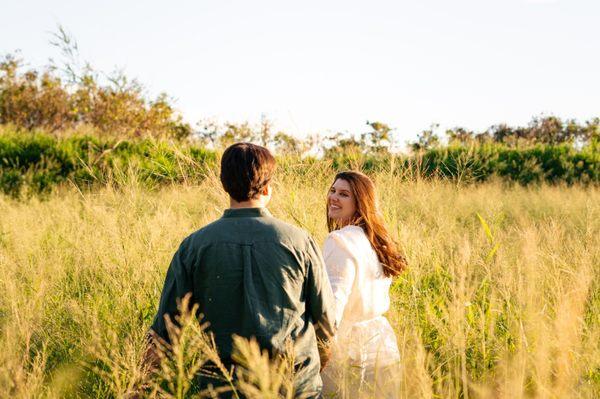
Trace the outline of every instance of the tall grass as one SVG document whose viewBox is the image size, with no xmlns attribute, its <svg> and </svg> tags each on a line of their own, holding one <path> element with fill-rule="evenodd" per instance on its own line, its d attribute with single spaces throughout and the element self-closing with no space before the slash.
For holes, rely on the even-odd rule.
<svg viewBox="0 0 600 399">
<path fill-rule="evenodd" d="M 387 315 L 396 331 L 402 358 L 401 397 L 497 398 L 600 397 L 600 188 L 572 186 L 508 187 L 494 183 L 465 186 L 434 180 L 398 181 L 395 175 L 384 171 L 374 174 L 387 224 L 403 245 L 411 267 L 392 284 L 393 307 Z M 155 312 L 167 265 L 181 238 L 218 217 L 228 202 L 213 171 L 203 181 L 169 186 L 150 191 L 142 185 L 131 184 L 85 192 L 69 186 L 59 188 L 46 198 L 32 197 L 22 201 L 0 196 L 0 397 L 126 397 L 143 388 L 148 396 L 176 397 L 217 395 L 197 388 L 187 380 L 188 373 L 205 364 L 211 352 L 210 343 L 189 341 L 202 330 L 187 329 L 186 350 L 181 352 L 155 376 L 140 366 L 145 334 Z M 284 165 L 277 178 L 271 209 L 276 216 L 307 229 L 321 242 L 325 238 L 324 195 L 333 175 L 330 168 L 318 163 L 308 166 Z M 232 388 L 235 394 L 262 397 L 289 393 L 290 371 L 284 360 L 271 365 L 252 342 L 239 341 L 238 359 L 247 365 Z"/>
</svg>

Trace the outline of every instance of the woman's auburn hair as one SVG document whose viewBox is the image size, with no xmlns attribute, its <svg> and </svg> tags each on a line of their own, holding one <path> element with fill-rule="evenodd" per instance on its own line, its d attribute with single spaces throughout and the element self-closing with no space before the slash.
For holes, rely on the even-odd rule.
<svg viewBox="0 0 600 399">
<path fill-rule="evenodd" d="M 354 171 L 346 171 L 337 173 L 329 190 L 338 179 L 346 181 L 350 186 L 354 196 L 357 210 L 355 215 L 349 224 L 361 227 L 365 232 L 370 243 L 377 255 L 379 261 L 382 265 L 383 270 L 385 277 L 393 277 L 399 275 L 407 266 L 406 258 L 398 246 L 388 232 L 383 222 L 383 218 L 378 210 L 375 188 L 374 184 L 369 177 L 360 172 Z M 328 231 L 330 232 L 343 227 L 329 216 L 327 211 L 327 219 Z"/>
</svg>

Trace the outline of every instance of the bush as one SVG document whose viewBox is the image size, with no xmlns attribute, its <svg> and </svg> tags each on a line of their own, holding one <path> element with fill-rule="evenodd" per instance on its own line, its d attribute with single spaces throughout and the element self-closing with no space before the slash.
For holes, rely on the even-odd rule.
<svg viewBox="0 0 600 399">
<path fill-rule="evenodd" d="M 42 72 L 34 70 L 22 71 L 22 61 L 8 54 L 0 63 L 0 124 L 11 124 L 19 128 L 29 130 L 40 128 L 53 132 L 85 125 L 91 126 L 101 134 L 122 137 L 136 137 L 145 136 L 182 138 L 191 135 L 191 127 L 176 114 L 166 95 L 162 94 L 153 100 L 146 99 L 143 94 L 143 88 L 138 82 L 130 80 L 121 73 L 110 78 L 106 84 L 101 84 L 97 73 L 88 67 L 78 75 L 73 75 L 69 80 L 57 73 L 56 69 L 50 68 Z"/>
<path fill-rule="evenodd" d="M 199 182 L 210 172 L 217 169 L 218 153 L 192 144 L 152 138 L 123 140 L 86 135 L 76 135 L 61 138 L 43 131 L 23 132 L 4 127 L 0 132 L 0 191 L 17 197 L 25 190 L 34 193 L 44 193 L 61 184 L 69 182 L 82 189 L 95 185 L 118 184 L 128 182 L 133 179 L 148 187 L 166 183 Z M 495 143 L 486 143 L 481 145 L 440 147 L 409 156 L 403 155 L 347 153 L 335 154 L 324 160 L 294 156 L 279 156 L 280 167 L 285 170 L 293 169 L 298 173 L 305 173 L 324 168 L 336 170 L 349 169 L 360 169 L 368 173 L 391 172 L 400 179 L 433 178 L 450 180 L 460 183 L 475 183 L 497 178 L 526 185 L 545 182 L 553 184 L 597 184 L 600 180 L 600 152 L 597 145 L 590 145 L 578 150 L 567 144 L 555 145 L 537 145 L 525 148 L 514 148 Z"/>
<path fill-rule="evenodd" d="M 498 177 L 508 181 L 524 184 L 547 182 L 552 184 L 563 183 L 571 184 L 578 183 L 598 183 L 600 179 L 600 152 L 596 146 L 589 145 L 579 150 L 568 144 L 553 145 L 539 144 L 523 148 L 516 148 L 497 143 L 484 143 L 467 146 L 457 145 L 438 147 L 417 153 L 413 156 L 380 156 L 353 154 L 343 154 L 331 158 L 336 169 L 360 168 L 366 171 L 392 170 L 402 176 L 428 178 L 440 178 L 463 182 L 481 182 Z"/>
<path fill-rule="evenodd" d="M 150 138 L 133 141 L 101 138 L 86 135 L 61 138 L 42 132 L 19 132 L 5 129 L 0 135 L 0 191 L 18 197 L 24 189 L 34 193 L 43 193 L 62 183 L 70 182 L 82 189 L 94 185 L 119 184 L 134 178 L 148 186 L 164 183 L 198 182 L 203 179 L 207 172 L 216 167 L 216 152 Z"/>
</svg>

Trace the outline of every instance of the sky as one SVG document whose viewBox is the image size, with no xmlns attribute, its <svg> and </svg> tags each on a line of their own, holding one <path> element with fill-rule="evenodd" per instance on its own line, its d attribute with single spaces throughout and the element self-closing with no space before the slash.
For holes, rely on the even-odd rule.
<svg viewBox="0 0 600 399">
<path fill-rule="evenodd" d="M 266 116 L 276 127 L 300 137 L 310 134 L 326 135 L 337 132 L 360 133 L 367 131 L 366 121 L 381 121 L 392 126 L 397 142 L 412 140 L 433 123 L 440 124 L 440 131 L 459 125 L 479 132 L 498 122 L 524 126 L 536 115 L 552 115 L 584 121 L 600 114 L 600 0 L 531 0 L 311 1 L 228 1 L 136 1 L 0 0 L 0 55 L 18 50 L 30 67 L 46 66 L 50 57 L 58 58 L 57 49 L 48 44 L 59 23 L 76 39 L 82 58 L 101 71 L 120 69 L 146 86 L 149 97 L 166 91 L 186 120 L 194 124 L 202 119 L 257 123 Z"/>
</svg>

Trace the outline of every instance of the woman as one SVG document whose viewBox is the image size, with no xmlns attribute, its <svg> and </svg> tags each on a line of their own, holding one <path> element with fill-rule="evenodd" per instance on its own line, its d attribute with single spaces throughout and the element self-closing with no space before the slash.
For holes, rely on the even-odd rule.
<svg viewBox="0 0 600 399">
<path fill-rule="evenodd" d="M 374 185 L 367 176 L 359 172 L 350 171 L 337 173 L 327 198 L 327 225 L 330 233 L 325 241 L 323 254 L 335 299 L 338 330 L 333 347 L 332 358 L 322 374 L 324 385 L 324 397 L 361 397 L 394 398 L 398 396 L 399 370 L 400 357 L 395 335 L 388 321 L 383 315 L 390 307 L 389 290 L 392 278 L 400 273 L 406 266 L 406 261 L 388 233 L 377 209 Z"/>
</svg>

